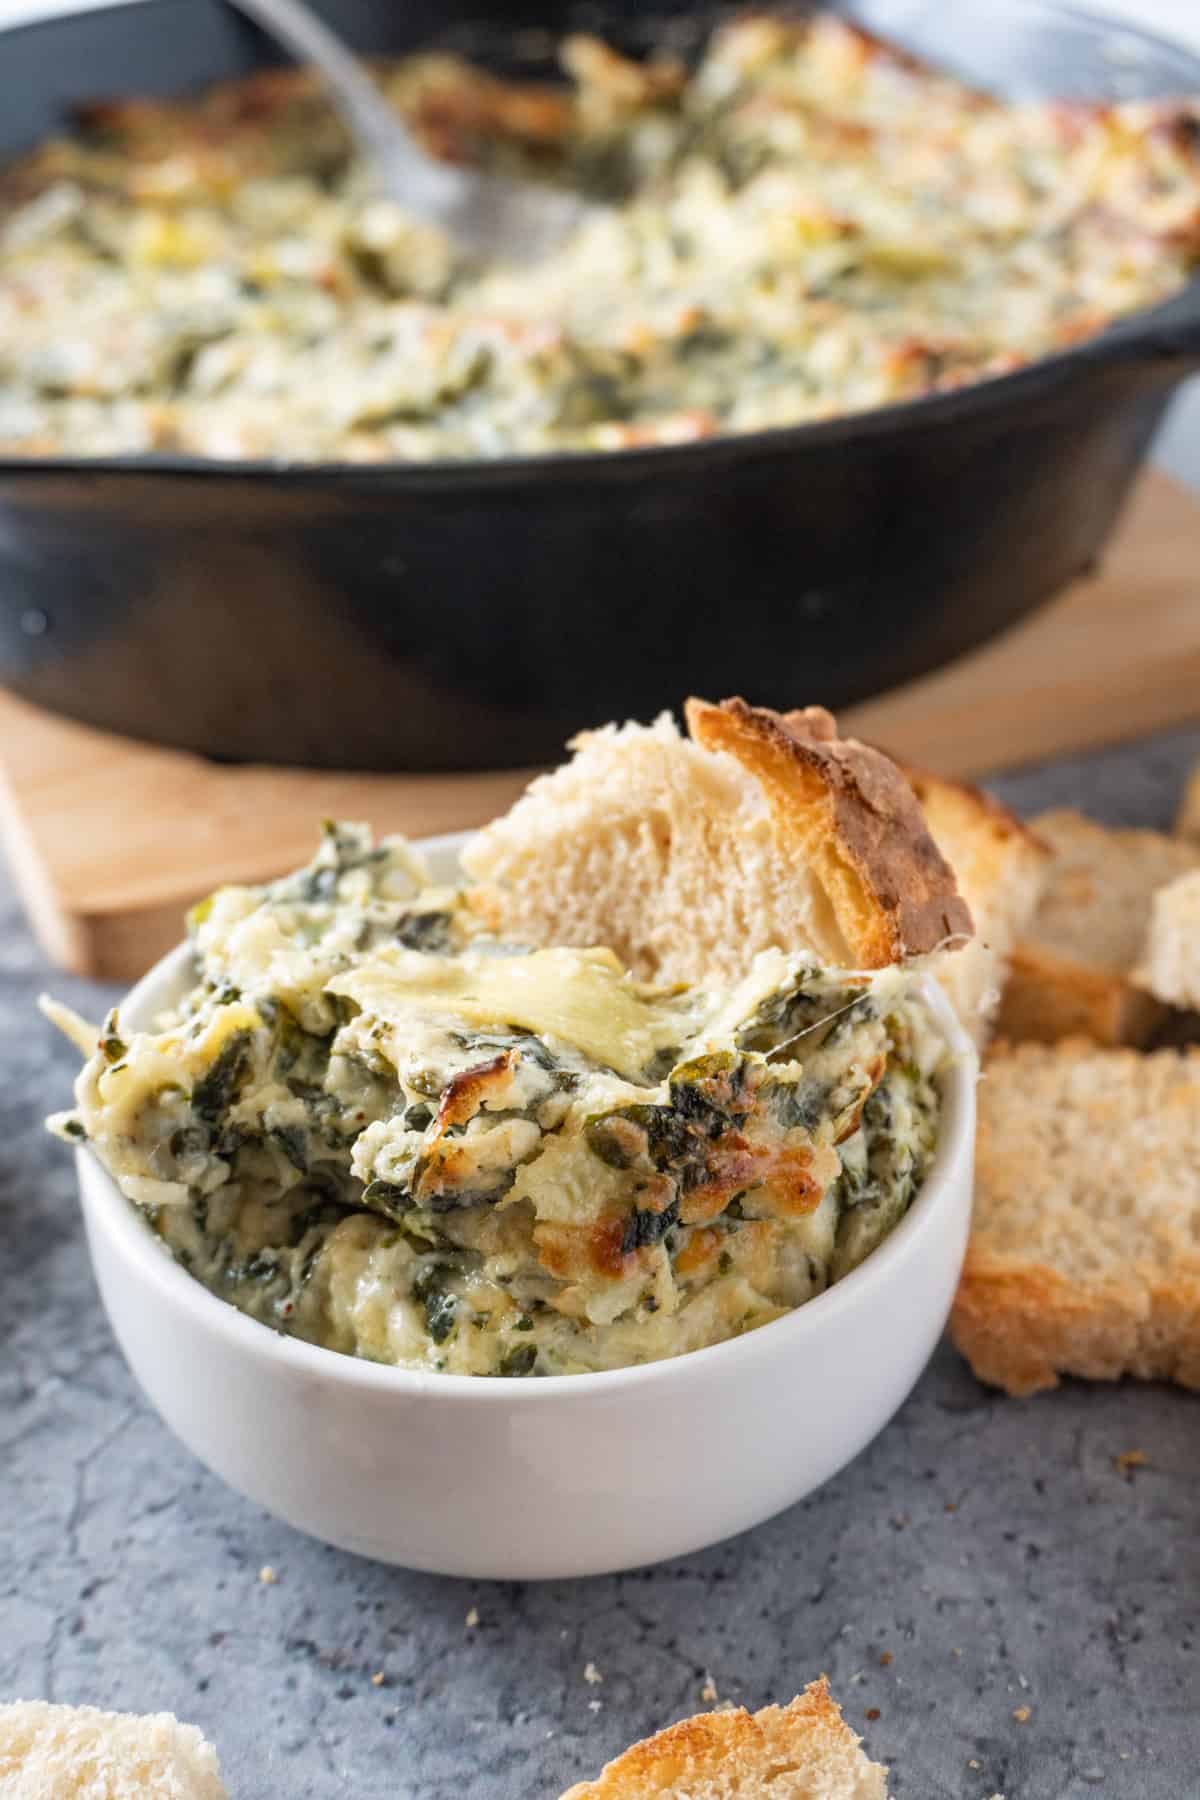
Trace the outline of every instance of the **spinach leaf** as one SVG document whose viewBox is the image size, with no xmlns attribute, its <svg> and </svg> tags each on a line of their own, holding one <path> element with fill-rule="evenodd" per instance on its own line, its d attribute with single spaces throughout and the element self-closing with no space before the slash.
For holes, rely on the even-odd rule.
<svg viewBox="0 0 1200 1800">
<path fill-rule="evenodd" d="M 251 1034 L 249 1030 L 239 1030 L 229 1037 L 214 1061 L 192 1090 L 191 1105 L 196 1116 L 210 1124 L 216 1124 L 222 1113 L 227 1110 L 250 1069 L 251 1057 Z"/>
<path fill-rule="evenodd" d="M 660 1213 L 647 1210 L 635 1210 L 626 1222 L 621 1248 L 622 1254 L 627 1255 L 638 1249 L 655 1245 L 679 1222 L 679 1204 L 673 1201 Z"/>
<path fill-rule="evenodd" d="M 447 1271 L 443 1266 L 428 1265 L 419 1271 L 412 1284 L 413 1297 L 423 1304 L 427 1331 L 433 1342 L 440 1345 L 447 1339 L 455 1325 L 458 1305 L 457 1298 L 445 1285 Z"/>
</svg>

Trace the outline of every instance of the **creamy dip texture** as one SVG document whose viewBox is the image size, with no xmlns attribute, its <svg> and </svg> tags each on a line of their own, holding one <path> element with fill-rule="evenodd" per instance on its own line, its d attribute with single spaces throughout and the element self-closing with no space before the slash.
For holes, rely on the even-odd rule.
<svg viewBox="0 0 1200 1800">
<path fill-rule="evenodd" d="M 1169 296 L 1188 279 L 1200 247 L 1200 118 L 1194 103 L 1003 105 L 884 48 L 835 18 L 790 23 L 763 14 L 722 27 L 691 71 L 663 55 L 640 64 L 585 36 L 560 47 L 569 87 L 502 82 L 450 56 L 426 55 L 376 67 L 386 93 L 435 153 L 577 187 L 605 204 L 547 265 L 531 269 L 469 262 L 443 236 L 377 195 L 308 73 L 276 70 L 184 102 L 127 101 L 84 108 L 77 133 L 47 144 L 8 170 L 0 190 L 0 451 L 33 456 L 167 451 L 217 458 L 421 460 L 670 443 L 830 417 L 994 376 L 1094 333 L 1115 317 Z"/>
<path fill-rule="evenodd" d="M 265 1324 L 328 1348 L 406 1367 L 523 1377 L 613 1368 L 669 1357 L 734 1336 L 779 1317 L 847 1274 L 897 1225 L 921 1186 L 936 1142 L 939 1106 L 935 1076 L 945 1052 L 906 974 L 829 974 L 801 956 L 763 952 L 736 990 L 722 994 L 639 985 L 606 950 L 524 949 L 486 936 L 464 891 L 430 887 L 422 862 L 400 839 L 374 846 L 365 828 L 330 825 L 310 866 L 265 888 L 224 887 L 191 914 L 192 986 L 153 1030 L 131 1030 L 115 1012 L 98 1032 L 52 1002 L 46 1007 L 86 1053 L 73 1111 L 51 1122 L 66 1139 L 88 1144 L 181 1265 L 213 1292 Z"/>
</svg>

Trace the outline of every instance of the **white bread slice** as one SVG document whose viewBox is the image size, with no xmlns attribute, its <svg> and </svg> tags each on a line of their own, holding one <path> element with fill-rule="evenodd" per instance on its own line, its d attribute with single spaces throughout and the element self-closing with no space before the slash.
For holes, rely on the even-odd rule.
<svg viewBox="0 0 1200 1800">
<path fill-rule="evenodd" d="M 967 1257 L 951 1320 L 951 1336 L 980 1379 L 1020 1395 L 1055 1386 L 1061 1373 L 1106 1380 L 1128 1374 L 1200 1388 L 1200 1049 L 1156 1051 L 1150 1055 L 1073 1040 L 1054 1045 L 997 1045 L 988 1056 L 980 1088 L 974 1213 Z"/>
<path fill-rule="evenodd" d="M 755 1800 L 886 1800 L 887 1769 L 866 1758 L 821 1677 L 787 1706 L 770 1706 L 752 1715 L 742 1708 L 702 1714 L 684 1720 L 635 1745 L 606 1766 L 598 1780 L 573 1786 L 561 1800 Z"/>
<path fill-rule="evenodd" d="M 1160 888 L 1154 895 L 1145 957 L 1137 977 L 1158 999 L 1177 1008 L 1200 1010 L 1200 868 Z"/>
<path fill-rule="evenodd" d="M 905 773 L 916 794 L 935 843 L 955 873 L 957 885 L 972 914 L 976 936 L 952 955 L 941 951 L 935 959 L 935 974 L 978 1047 L 985 1046 L 1006 980 L 1013 946 L 1035 913 L 1050 855 L 1048 849 L 1018 818 L 982 790 L 906 767 Z"/>
<path fill-rule="evenodd" d="M 882 753 L 837 737 L 833 719 L 819 708 L 781 715 L 733 699 L 716 706 L 693 700 L 687 706 L 690 742 L 665 714 L 651 726 L 606 727 L 574 739 L 572 761 L 534 782 L 506 815 L 484 829 L 463 854 L 464 867 L 478 885 L 473 901 L 495 929 L 525 942 L 609 946 L 642 979 L 670 982 L 731 982 L 743 974 L 756 951 L 809 948 L 831 967 L 876 968 L 970 935 L 971 920 L 906 781 Z"/>
<path fill-rule="evenodd" d="M 1032 828 L 1053 852 L 1037 911 L 1015 951 L 998 1018 L 998 1030 L 1003 1037 L 1048 1042 L 1079 1034 L 1101 1043 L 1145 1043 L 1165 1017 L 1166 1008 L 1133 980 L 1143 953 L 1156 889 L 1200 865 L 1200 847 L 1147 830 L 1109 830 L 1071 810 L 1049 812 L 1031 821 Z"/>
<path fill-rule="evenodd" d="M 1189 775 L 1176 821 L 1175 830 L 1177 836 L 1200 844 L 1200 764 Z"/>
<path fill-rule="evenodd" d="M 148 1800 L 227 1800 L 215 1750 L 197 1729 L 166 1713 L 144 1716 L 107 1712 L 94 1708 L 19 1701 L 0 1706 L 0 1795 L 6 1800 Z"/>
</svg>

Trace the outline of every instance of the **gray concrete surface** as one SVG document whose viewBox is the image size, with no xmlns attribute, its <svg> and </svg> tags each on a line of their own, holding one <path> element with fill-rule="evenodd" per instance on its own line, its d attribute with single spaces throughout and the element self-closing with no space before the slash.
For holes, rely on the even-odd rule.
<svg viewBox="0 0 1200 1800">
<path fill-rule="evenodd" d="M 1024 1404 L 985 1392 L 944 1345 L 899 1417 L 858 1461 L 818 1494 L 755 1532 L 696 1557 L 618 1578 L 540 1586 L 470 1584 L 385 1569 L 302 1538 L 224 1488 L 169 1436 L 136 1390 L 113 1343 L 88 1270 L 67 1155 L 41 1133 L 40 1114 L 66 1100 L 73 1057 L 31 1010 L 42 984 L 95 1014 L 104 996 L 46 970 L 5 887 L 0 912 L 0 1694 L 180 1713 L 217 1740 L 234 1800 L 462 1800 L 549 1800 L 637 1736 L 698 1708 L 709 1676 L 722 1698 L 757 1707 L 826 1672 L 873 1754 L 893 1764 L 896 1800 L 1091 1800 L 1185 1800 L 1200 1793 L 1200 1534 L 1200 1399 L 1161 1387 L 1072 1385 Z M 1200 756 L 1200 729 L 1003 781 L 1003 796 L 1024 807 L 1072 801 L 1113 822 L 1166 823 L 1185 767 Z M 800 1394 L 780 1430 L 800 1430 L 820 1394 Z M 1113 1458 L 1141 1449 L 1146 1465 L 1121 1474 Z"/>
</svg>

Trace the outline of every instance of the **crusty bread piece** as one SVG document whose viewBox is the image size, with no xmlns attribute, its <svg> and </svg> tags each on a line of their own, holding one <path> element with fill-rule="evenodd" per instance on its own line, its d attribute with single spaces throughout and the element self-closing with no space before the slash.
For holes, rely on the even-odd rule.
<svg viewBox="0 0 1200 1800">
<path fill-rule="evenodd" d="M 1200 1387 L 1200 1049 L 1149 1053 L 1072 1040 L 1057 1045 L 997 1045 L 987 1058 L 980 1088 L 974 1214 L 966 1264 L 951 1319 L 951 1336 L 981 1379 L 1020 1395 L 1055 1386 L 1060 1373 L 1107 1380 L 1128 1374 Z"/>
<path fill-rule="evenodd" d="M 1050 1042 L 1078 1033 L 1100 1043 L 1145 1043 L 1165 1017 L 1165 1006 L 1133 981 L 1134 970 L 1142 958 L 1155 890 L 1200 864 L 1200 848 L 1147 830 L 1109 830 L 1069 809 L 1044 814 L 1030 823 L 1053 853 L 1037 910 L 1015 951 L 997 1022 L 1001 1036 Z"/>
<path fill-rule="evenodd" d="M 107 1712 L 94 1708 L 21 1701 L 0 1706 L 0 1795 L 6 1800 L 147 1800 L 227 1800 L 216 1752 L 197 1729 L 166 1713 L 144 1716 Z"/>
<path fill-rule="evenodd" d="M 665 714 L 652 726 L 607 727 L 574 739 L 572 761 L 534 782 L 509 813 L 483 830 L 463 855 L 464 866 L 478 885 L 473 901 L 497 931 L 528 942 L 608 946 L 644 980 L 723 983 L 738 978 L 758 950 L 810 948 L 830 967 L 877 968 L 970 934 L 971 920 L 905 779 L 882 753 L 837 737 L 833 719 L 819 708 L 783 716 L 733 699 L 718 706 L 688 702 L 689 742 Z"/>
<path fill-rule="evenodd" d="M 981 1049 L 986 1042 L 1005 982 L 1013 946 L 1036 909 L 1051 852 L 1018 818 L 982 790 L 910 768 L 905 769 L 935 842 L 954 872 L 959 890 L 972 912 L 976 937 L 953 954 L 938 953 L 936 973 L 963 1023 Z"/>
<path fill-rule="evenodd" d="M 1176 821 L 1175 829 L 1177 836 L 1200 844 L 1200 764 L 1192 772 L 1187 782 Z"/>
<path fill-rule="evenodd" d="M 1151 918 L 1143 964 L 1137 973 L 1140 981 L 1160 1000 L 1178 1008 L 1200 1010 L 1200 868 L 1162 887 L 1153 895 Z"/>
<path fill-rule="evenodd" d="M 787 1706 L 770 1706 L 752 1715 L 742 1708 L 696 1715 L 638 1743 L 607 1765 L 598 1780 L 573 1786 L 561 1800 L 762 1800 L 886 1800 L 887 1770 L 865 1756 L 821 1678 Z"/>
</svg>

